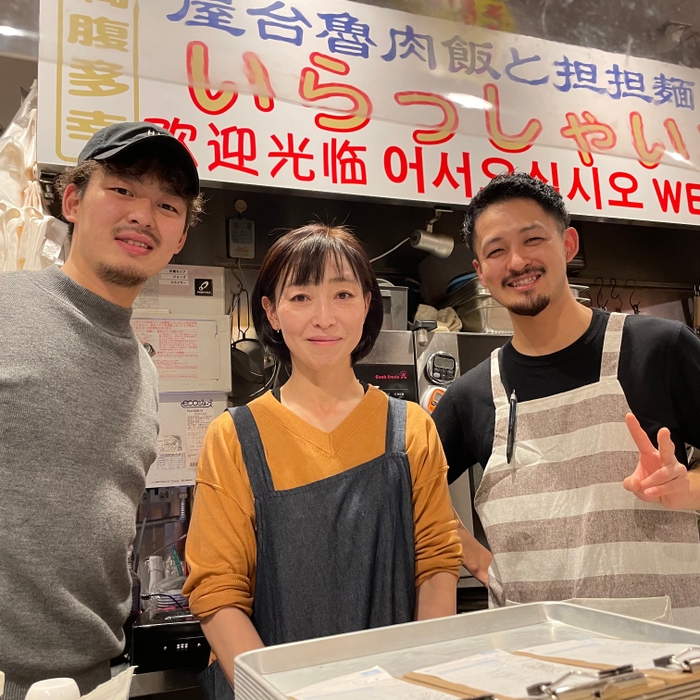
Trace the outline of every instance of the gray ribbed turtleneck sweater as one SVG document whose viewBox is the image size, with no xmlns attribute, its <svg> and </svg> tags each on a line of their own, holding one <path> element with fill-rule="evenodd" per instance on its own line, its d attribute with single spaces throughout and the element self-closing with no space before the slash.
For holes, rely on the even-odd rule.
<svg viewBox="0 0 700 700">
<path fill-rule="evenodd" d="M 74 677 L 84 693 L 110 677 L 108 660 L 121 652 L 124 641 L 121 628 L 131 608 L 131 583 L 126 560 L 128 547 L 135 535 L 135 511 L 145 487 L 145 476 L 157 453 L 157 372 L 130 327 L 131 311 L 113 304 L 82 287 L 55 267 L 39 272 L 0 273 L 0 668 L 7 676 L 4 700 L 22 700 L 30 683 L 49 677 Z"/>
</svg>

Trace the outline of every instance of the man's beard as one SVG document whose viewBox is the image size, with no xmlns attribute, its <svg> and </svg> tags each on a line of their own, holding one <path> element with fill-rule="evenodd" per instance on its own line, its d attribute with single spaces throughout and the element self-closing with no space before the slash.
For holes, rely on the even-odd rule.
<svg viewBox="0 0 700 700">
<path fill-rule="evenodd" d="M 148 275 L 139 269 L 127 266 L 112 266 L 100 261 L 98 265 L 97 272 L 98 277 L 104 282 L 125 288 L 133 288 L 144 284 L 148 279 Z"/>
<path fill-rule="evenodd" d="M 550 297 L 542 294 L 531 296 L 527 293 L 526 298 L 514 304 L 506 306 L 509 311 L 516 315 L 534 317 L 543 311 L 550 304 Z M 531 266 L 526 268 L 522 271 L 505 279 L 502 283 L 503 288 L 508 288 L 508 285 L 512 280 L 532 274 L 544 275 L 546 271 L 544 267 L 536 266 Z"/>
<path fill-rule="evenodd" d="M 516 315 L 534 317 L 541 313 L 550 303 L 550 297 L 545 295 L 539 295 L 530 299 L 526 299 L 516 304 L 510 305 L 506 307 L 508 311 Z"/>
</svg>

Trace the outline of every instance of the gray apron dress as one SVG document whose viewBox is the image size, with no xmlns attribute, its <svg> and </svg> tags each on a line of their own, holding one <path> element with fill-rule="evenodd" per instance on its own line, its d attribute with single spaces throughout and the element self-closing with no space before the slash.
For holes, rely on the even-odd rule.
<svg viewBox="0 0 700 700">
<path fill-rule="evenodd" d="M 695 512 L 669 509 L 658 503 L 641 501 L 621 484 L 636 468 L 639 452 L 624 422 L 630 409 L 617 374 L 626 315 L 612 313 L 607 322 L 599 382 L 536 400 L 518 403 L 516 443 L 512 463 L 507 463 L 506 452 L 509 401 L 501 379 L 498 350 L 491 357 L 492 391 L 496 410 L 493 450 L 474 500 L 493 556 L 489 574 L 489 602 L 492 607 L 546 600 L 586 599 L 592 606 L 626 614 L 632 598 L 642 613 L 666 596 L 670 600 L 675 624 L 700 630 L 700 542 Z"/>
<path fill-rule="evenodd" d="M 359 466 L 306 485 L 283 491 L 275 490 L 258 429 L 250 409 L 246 406 L 230 409 L 240 443 L 255 502 L 257 559 L 252 621 L 263 642 L 267 646 L 407 622 L 413 620 L 415 604 L 415 548 L 410 465 L 405 450 L 406 404 L 389 397 L 385 454 Z M 231 700 L 233 693 L 217 661 L 210 665 L 199 677 L 206 700 Z"/>
</svg>

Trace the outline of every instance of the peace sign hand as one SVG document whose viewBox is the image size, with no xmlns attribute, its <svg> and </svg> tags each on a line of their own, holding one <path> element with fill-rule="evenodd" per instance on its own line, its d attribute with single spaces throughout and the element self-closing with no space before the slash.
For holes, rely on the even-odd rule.
<svg viewBox="0 0 700 700">
<path fill-rule="evenodd" d="M 628 429 L 639 451 L 639 461 L 633 474 L 624 479 L 623 484 L 625 489 L 635 494 L 641 501 L 658 502 L 670 509 L 686 509 L 690 507 L 690 479 L 686 467 L 677 461 L 675 454 L 675 447 L 668 428 L 661 428 L 657 435 L 659 450 L 655 448 L 633 413 L 628 413 L 625 418 Z"/>
</svg>

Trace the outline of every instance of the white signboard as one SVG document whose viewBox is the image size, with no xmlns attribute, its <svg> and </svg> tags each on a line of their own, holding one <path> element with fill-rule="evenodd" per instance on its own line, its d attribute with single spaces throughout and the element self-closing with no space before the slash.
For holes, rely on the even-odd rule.
<svg viewBox="0 0 700 700">
<path fill-rule="evenodd" d="M 71 165 L 90 135 L 105 124 L 144 118 L 167 127 L 191 149 L 203 180 L 461 205 L 498 172 L 518 168 L 550 182 L 562 192 L 572 213 L 579 215 L 696 224 L 700 220 L 699 125 L 696 91 L 700 86 L 700 71 L 672 65 L 479 28 L 341 0 L 41 0 L 38 161 L 46 165 Z"/>
</svg>

